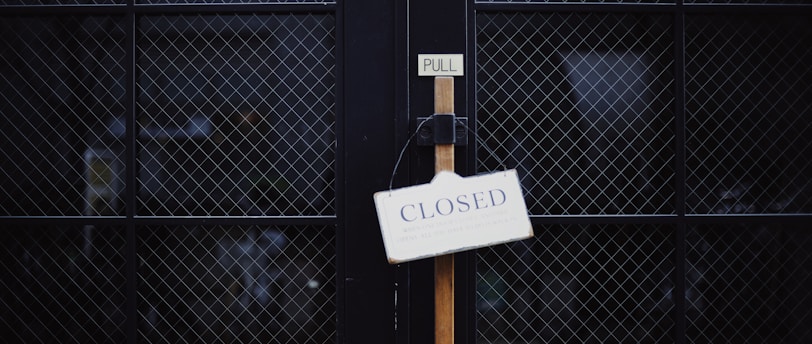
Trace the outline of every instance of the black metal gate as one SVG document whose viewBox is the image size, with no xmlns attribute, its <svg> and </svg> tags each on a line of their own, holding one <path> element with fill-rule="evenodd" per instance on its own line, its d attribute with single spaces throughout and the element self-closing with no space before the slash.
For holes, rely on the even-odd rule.
<svg viewBox="0 0 812 344">
<path fill-rule="evenodd" d="M 4 1 L 0 20 L 2 71 L 2 189 L 3 236 L 0 333 L 9 342 L 332 342 L 336 337 L 336 305 L 337 151 L 337 33 L 335 4 L 193 4 L 111 1 L 99 3 L 21 3 Z"/>
<path fill-rule="evenodd" d="M 482 145 L 478 157 L 477 171 L 494 170 L 505 160 L 520 171 L 537 235 L 537 239 L 479 251 L 477 270 L 477 342 L 659 343 L 664 342 L 807 342 L 812 338 L 809 288 L 812 283 L 809 220 L 812 198 L 810 179 L 812 148 L 805 138 L 811 133 L 812 68 L 802 62 L 812 55 L 809 7 L 772 4 L 718 4 L 654 1 L 658 4 L 607 4 L 475 3 L 477 121 Z"/>
<path fill-rule="evenodd" d="M 802 1 L 375 1 L 71 1 L 41 2 L 0 0 L 0 111 L 2 115 L 0 186 L 0 334 L 11 342 L 169 342 L 426 343 L 433 340 L 432 264 L 426 260 L 391 267 L 386 264 L 371 195 L 394 182 L 398 186 L 428 181 L 432 173 L 432 149 L 414 146 L 415 119 L 432 113 L 431 81 L 413 72 L 418 53 L 465 53 L 465 77 L 458 77 L 455 99 L 475 134 L 458 151 L 458 173 L 473 174 L 508 167 L 518 169 L 537 238 L 457 255 L 457 343 L 812 342 L 812 215 L 812 7 Z M 401 148 L 412 145 L 399 170 L 392 171 Z"/>
</svg>

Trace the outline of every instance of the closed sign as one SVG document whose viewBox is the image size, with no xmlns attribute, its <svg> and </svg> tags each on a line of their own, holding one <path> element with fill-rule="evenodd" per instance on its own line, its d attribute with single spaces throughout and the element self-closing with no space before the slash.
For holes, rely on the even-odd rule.
<svg viewBox="0 0 812 344">
<path fill-rule="evenodd" d="M 533 233 L 516 171 L 509 170 L 495 173 L 464 178 L 451 172 L 441 172 L 428 184 L 375 193 L 374 198 L 388 260 L 392 264 L 488 246 L 532 237 Z"/>
</svg>

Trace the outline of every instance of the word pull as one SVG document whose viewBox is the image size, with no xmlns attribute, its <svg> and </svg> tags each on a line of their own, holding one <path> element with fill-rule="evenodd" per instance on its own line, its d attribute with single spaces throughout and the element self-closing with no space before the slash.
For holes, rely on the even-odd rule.
<svg viewBox="0 0 812 344">
<path fill-rule="evenodd" d="M 418 64 L 417 68 L 418 72 L 418 76 L 464 76 L 464 54 L 418 54 Z"/>
<path fill-rule="evenodd" d="M 509 170 L 464 178 L 452 172 L 444 171 L 437 174 L 431 183 L 375 193 L 374 199 L 388 261 L 393 264 L 499 244 L 534 237 L 516 170 Z"/>
</svg>

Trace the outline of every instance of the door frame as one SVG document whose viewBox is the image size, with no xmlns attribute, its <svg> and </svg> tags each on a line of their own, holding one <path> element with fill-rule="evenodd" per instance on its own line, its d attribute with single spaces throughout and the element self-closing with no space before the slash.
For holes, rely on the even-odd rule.
<svg viewBox="0 0 812 344">
<path fill-rule="evenodd" d="M 456 1 L 407 0 L 392 2 L 368 0 L 342 2 L 339 24 L 344 37 L 343 74 L 343 105 L 344 179 L 340 191 L 344 196 L 337 209 L 340 217 L 338 268 L 338 342 L 425 343 L 434 341 L 434 321 L 433 258 L 390 266 L 386 261 L 372 198 L 372 193 L 389 188 L 390 179 L 394 188 L 429 182 L 434 174 L 433 147 L 417 147 L 411 137 L 416 127 L 416 118 L 432 115 L 433 109 L 433 78 L 416 76 L 417 53 L 463 53 L 469 62 L 473 57 L 473 47 L 468 41 L 473 10 L 468 0 Z M 471 252 L 455 254 L 455 340 L 459 343 L 475 342 L 475 307 L 467 307 L 475 301 L 475 255 Z M 455 107 L 458 116 L 469 117 L 469 123 L 475 123 L 474 102 L 474 65 L 468 62 L 463 77 L 455 77 Z M 474 135 L 469 135 L 468 146 L 456 149 L 456 173 L 468 176 L 475 168 Z M 408 153 L 397 163 L 399 153 L 404 147 Z M 454 29 L 434 30 L 438 27 L 450 27 Z M 400 168 L 393 171 L 396 162 Z"/>
</svg>

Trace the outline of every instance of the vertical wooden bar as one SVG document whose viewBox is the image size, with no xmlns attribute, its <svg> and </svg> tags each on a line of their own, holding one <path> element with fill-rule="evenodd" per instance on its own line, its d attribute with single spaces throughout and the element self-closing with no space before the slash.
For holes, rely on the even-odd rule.
<svg viewBox="0 0 812 344">
<path fill-rule="evenodd" d="M 442 255 L 435 258 L 435 344 L 454 344 L 454 254 Z M 434 94 L 434 113 L 454 113 L 454 82 L 453 77 L 435 77 Z M 444 171 L 454 171 L 454 144 L 435 145 L 435 174 Z"/>
</svg>

